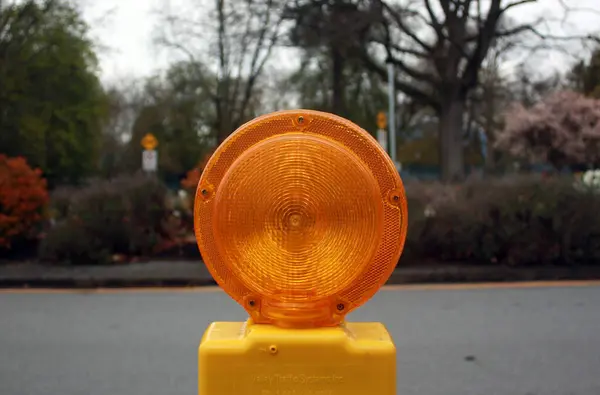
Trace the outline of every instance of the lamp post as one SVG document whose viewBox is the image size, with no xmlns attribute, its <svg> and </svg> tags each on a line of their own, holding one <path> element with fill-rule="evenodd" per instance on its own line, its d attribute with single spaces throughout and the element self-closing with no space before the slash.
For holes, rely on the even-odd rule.
<svg viewBox="0 0 600 395">
<path fill-rule="evenodd" d="M 386 63 L 387 63 L 388 77 L 388 103 L 389 107 L 388 111 L 389 135 L 389 150 L 390 156 L 397 169 L 399 166 L 397 160 L 397 155 L 396 132 L 395 125 L 396 127 L 395 116 L 396 102 L 394 66 L 393 62 L 389 58 Z"/>
</svg>

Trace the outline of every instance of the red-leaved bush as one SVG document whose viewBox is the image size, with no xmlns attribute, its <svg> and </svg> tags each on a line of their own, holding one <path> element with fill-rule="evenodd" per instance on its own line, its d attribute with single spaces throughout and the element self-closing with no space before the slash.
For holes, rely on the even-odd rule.
<svg viewBox="0 0 600 395">
<path fill-rule="evenodd" d="M 32 169 L 27 163 L 25 159 L 20 157 L 12 158 L 0 154 L 0 249 L 9 249 L 15 241 L 35 237 L 43 221 L 43 213 L 49 199 L 46 182 L 42 177 L 40 169 Z"/>
<path fill-rule="evenodd" d="M 531 108 L 526 108 L 520 104 L 514 105 L 507 113 L 505 117 L 505 127 L 497 136 L 496 147 L 518 157 L 534 162 L 546 162 L 558 168 L 569 165 L 596 164 L 600 163 L 600 100 L 593 99 L 571 91 L 561 91 L 549 95 Z"/>
<path fill-rule="evenodd" d="M 193 195 L 196 191 L 197 186 L 203 171 L 211 156 L 214 151 L 209 151 L 204 157 L 198 164 L 196 167 L 187 172 L 186 176 L 181 182 L 182 188 Z"/>
</svg>

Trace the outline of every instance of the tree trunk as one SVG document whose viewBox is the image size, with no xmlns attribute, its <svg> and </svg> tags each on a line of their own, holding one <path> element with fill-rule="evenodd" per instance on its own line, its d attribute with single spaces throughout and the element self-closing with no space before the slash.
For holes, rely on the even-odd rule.
<svg viewBox="0 0 600 395">
<path fill-rule="evenodd" d="M 217 145 L 219 145 L 225 141 L 233 131 L 231 125 L 230 118 L 230 114 L 222 114 L 218 124 L 217 141 Z"/>
<path fill-rule="evenodd" d="M 345 116 L 344 89 L 344 78 L 343 74 L 344 70 L 344 60 L 343 56 L 335 46 L 331 46 L 332 68 L 332 93 L 331 104 L 332 112 L 340 116 Z"/>
<path fill-rule="evenodd" d="M 463 148 L 463 118 L 465 105 L 465 101 L 458 98 L 450 100 L 445 100 L 440 110 L 439 119 L 440 158 L 441 176 L 443 182 L 457 182 L 463 180 L 465 174 Z"/>
<path fill-rule="evenodd" d="M 221 80 L 218 89 L 218 95 L 214 102 L 216 113 L 216 142 L 218 147 L 233 131 L 231 128 L 232 124 L 229 103 L 227 99 L 227 88 Z"/>
</svg>

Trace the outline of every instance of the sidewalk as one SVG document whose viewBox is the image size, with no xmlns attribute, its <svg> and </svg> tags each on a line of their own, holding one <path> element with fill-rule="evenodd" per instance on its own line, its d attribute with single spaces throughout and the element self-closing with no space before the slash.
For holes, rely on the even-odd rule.
<svg viewBox="0 0 600 395">
<path fill-rule="evenodd" d="M 25 264 L 9 264 L 0 266 L 0 288 L 93 288 L 203 286 L 216 284 L 203 264 L 198 261 L 151 261 L 153 262 L 103 266 L 49 266 L 29 263 Z M 398 267 L 387 284 L 463 283 L 525 281 L 578 280 L 593 280 L 600 279 L 600 266 L 556 267 L 551 266 L 519 268 L 503 266 L 471 266 L 456 264 L 428 264 L 421 266 Z"/>
</svg>

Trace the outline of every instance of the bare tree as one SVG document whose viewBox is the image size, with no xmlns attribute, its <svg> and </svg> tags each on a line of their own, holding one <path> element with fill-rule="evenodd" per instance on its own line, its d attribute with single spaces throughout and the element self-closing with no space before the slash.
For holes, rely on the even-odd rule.
<svg viewBox="0 0 600 395">
<path fill-rule="evenodd" d="M 216 118 L 214 127 L 218 143 L 222 142 L 232 131 L 253 116 L 252 111 L 255 106 L 255 96 L 259 80 L 263 76 L 267 62 L 273 53 L 282 33 L 283 25 L 283 11 L 287 0 L 212 0 L 210 5 L 197 1 L 193 4 L 201 13 L 190 10 L 177 13 L 168 11 L 168 5 L 162 13 L 161 23 L 162 29 L 158 38 L 160 44 L 181 54 L 190 62 L 198 66 L 199 80 L 203 80 L 202 89 L 211 96 L 215 108 Z"/>
<path fill-rule="evenodd" d="M 524 35 L 530 35 L 531 48 L 549 47 L 551 43 L 592 38 L 577 36 L 570 37 L 547 34 L 544 26 L 548 18 L 540 18 L 532 22 L 518 24 L 506 23 L 506 15 L 509 10 L 536 2 L 536 0 L 410 0 L 395 2 L 383 0 L 372 0 L 380 10 L 382 19 L 382 30 L 372 38 L 381 51 L 362 54 L 367 66 L 385 76 L 386 70 L 380 59 L 385 56 L 386 61 L 394 64 L 402 76 L 396 80 L 396 86 L 407 95 L 435 109 L 439 118 L 440 162 L 442 169 L 442 178 L 446 181 L 460 180 L 464 177 L 463 136 L 465 125 L 465 112 L 469 93 L 479 85 L 481 67 L 489 52 L 499 40 Z M 565 7 L 565 15 L 573 10 Z"/>
</svg>

